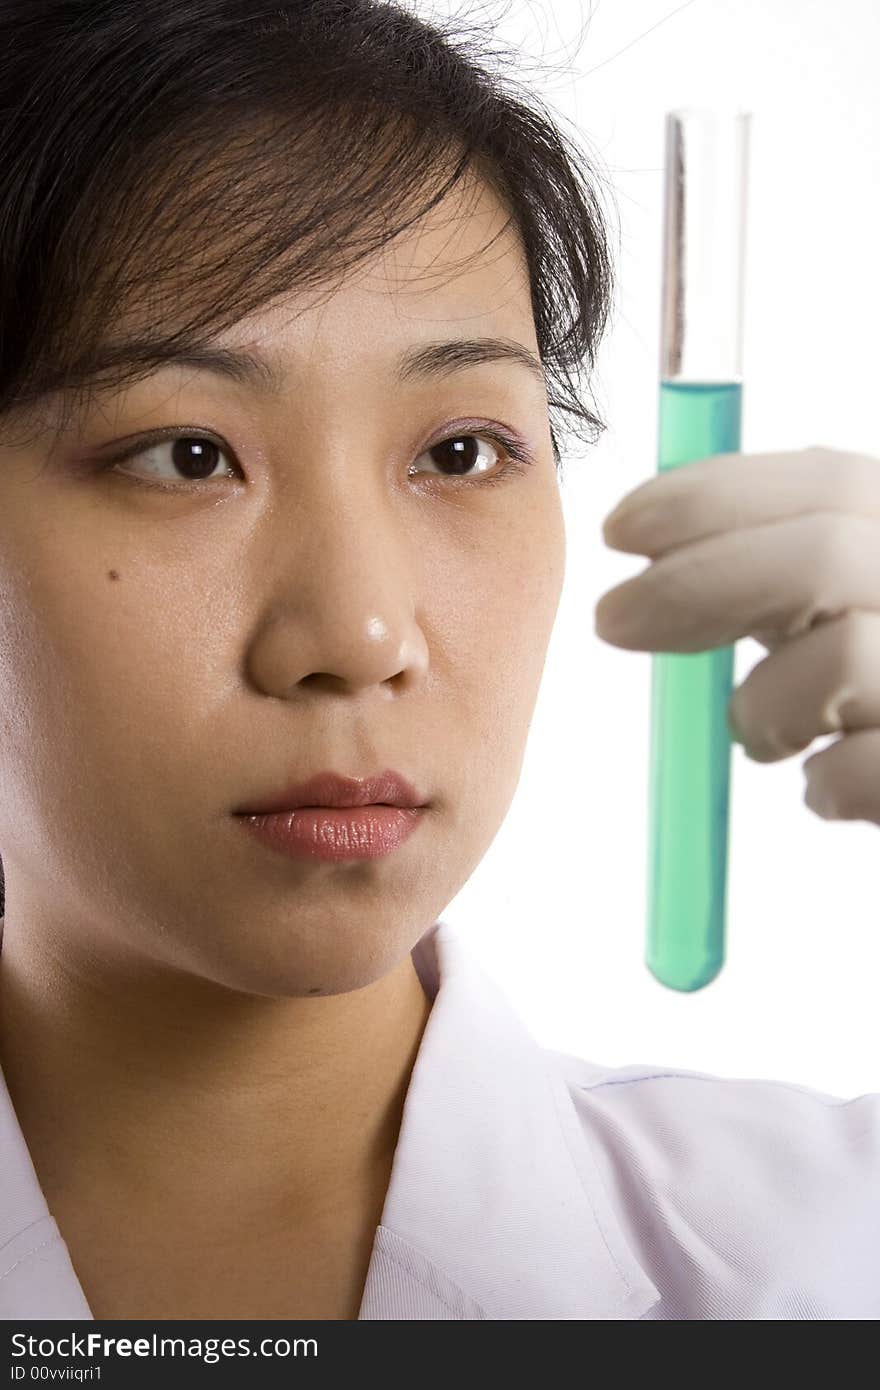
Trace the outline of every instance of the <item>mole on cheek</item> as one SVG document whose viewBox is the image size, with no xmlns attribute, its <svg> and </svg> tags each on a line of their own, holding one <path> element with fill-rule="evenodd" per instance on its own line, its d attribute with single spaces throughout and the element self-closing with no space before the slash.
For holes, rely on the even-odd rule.
<svg viewBox="0 0 880 1390">
<path fill-rule="evenodd" d="M 317 986 L 309 989 L 308 994 L 315 994 L 321 992 L 322 988 L 321 986 Z"/>
<path fill-rule="evenodd" d="M 112 580 L 119 580 L 119 573 L 115 570 L 110 570 L 108 577 Z"/>
</svg>

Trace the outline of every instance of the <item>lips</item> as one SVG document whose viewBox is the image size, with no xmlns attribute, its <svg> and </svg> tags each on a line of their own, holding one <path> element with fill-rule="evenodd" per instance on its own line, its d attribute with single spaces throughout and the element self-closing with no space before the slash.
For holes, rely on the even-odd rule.
<svg viewBox="0 0 880 1390">
<path fill-rule="evenodd" d="M 266 814 L 289 811 L 304 807 L 356 807 L 376 804 L 413 808 L 425 805 L 427 800 L 399 773 L 389 769 L 374 776 L 363 779 L 345 777 L 330 771 L 321 772 L 304 782 L 296 783 L 277 793 L 258 798 L 246 806 L 237 808 L 235 813 L 243 815 Z"/>
</svg>

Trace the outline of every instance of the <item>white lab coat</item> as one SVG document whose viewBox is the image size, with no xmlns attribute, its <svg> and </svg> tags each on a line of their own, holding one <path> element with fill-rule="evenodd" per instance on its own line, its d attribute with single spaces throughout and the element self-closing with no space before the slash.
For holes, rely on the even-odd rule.
<svg viewBox="0 0 880 1390">
<path fill-rule="evenodd" d="M 441 919 L 415 945 L 414 962 L 433 1003 L 412 1074 L 385 1204 L 375 1238 L 359 1315 L 363 1320 L 874 1319 L 880 1316 L 880 1093 L 842 1099 L 785 1082 L 724 1077 L 654 1065 L 603 1066 L 539 1046 L 493 980 L 480 968 L 456 929 Z M 60 1230 L 48 1209 L 0 1072 L 0 1319 L 88 1319 L 92 1316 Z"/>
</svg>

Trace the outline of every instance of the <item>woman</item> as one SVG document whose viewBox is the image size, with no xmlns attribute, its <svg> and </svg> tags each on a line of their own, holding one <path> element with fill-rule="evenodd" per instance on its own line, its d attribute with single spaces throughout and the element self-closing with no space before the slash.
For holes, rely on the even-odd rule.
<svg viewBox="0 0 880 1390">
<path fill-rule="evenodd" d="M 611 277 L 604 224 L 589 168 L 540 108 L 441 32 L 396 6 L 331 0 L 273 6 L 238 0 L 115 1 L 77 8 L 30 0 L 2 8 L 3 324 L 0 388 L 0 832 L 6 891 L 0 975 L 0 1056 L 3 1066 L 0 1310 L 5 1318 L 593 1318 L 860 1315 L 861 1287 L 826 1278 L 825 1250 L 802 1210 L 844 1180 L 862 1216 L 869 1158 L 851 1147 L 858 1118 L 801 1089 L 678 1074 L 688 1096 L 537 1047 L 440 914 L 483 858 L 513 798 L 564 574 L 558 413 L 593 431 L 602 426 L 579 396 L 578 368 L 591 363 L 609 310 Z M 779 1202 L 782 1234 L 770 1256 L 754 1224 L 767 1195 L 769 1145 L 803 1173 L 799 1201 Z M 719 1218 L 719 1162 L 744 1170 L 739 1202 Z M 839 1210 L 831 1228 L 854 1257 L 864 1224 Z M 686 1143 L 700 1159 L 667 1165 Z"/>
</svg>

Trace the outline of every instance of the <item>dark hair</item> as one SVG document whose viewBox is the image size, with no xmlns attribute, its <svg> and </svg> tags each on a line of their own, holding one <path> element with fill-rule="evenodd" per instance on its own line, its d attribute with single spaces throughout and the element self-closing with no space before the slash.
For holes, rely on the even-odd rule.
<svg viewBox="0 0 880 1390">
<path fill-rule="evenodd" d="M 574 436 L 594 444 L 606 425 L 587 405 L 581 373 L 591 368 L 613 304 L 612 260 L 594 169 L 532 91 L 512 74 L 490 19 L 474 27 L 452 19 L 426 22 L 400 4 L 366 0 L 149 0 L 0 0 L 0 424 L 35 420 L 50 397 L 61 409 L 50 421 L 61 429 L 96 387 L 128 385 L 174 354 L 176 345 L 213 336 L 290 287 L 327 285 L 427 212 L 470 170 L 491 185 L 513 220 L 525 249 L 537 341 L 548 381 L 548 409 L 556 467 L 561 470 L 560 412 Z M 124 310 L 132 312 L 150 350 L 135 360 L 114 349 L 112 328 Z"/>
</svg>

